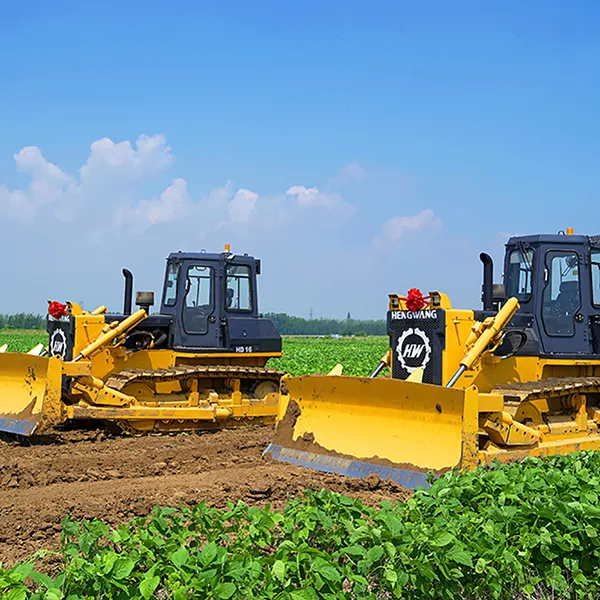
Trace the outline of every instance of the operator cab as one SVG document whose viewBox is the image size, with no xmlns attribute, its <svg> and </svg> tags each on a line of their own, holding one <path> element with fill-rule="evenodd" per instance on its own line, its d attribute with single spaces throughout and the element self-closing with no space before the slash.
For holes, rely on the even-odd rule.
<svg viewBox="0 0 600 600">
<path fill-rule="evenodd" d="M 247 255 L 233 255 L 227 247 L 221 254 L 199 253 L 171 253 L 167 260 L 164 288 L 160 313 L 173 317 L 173 349 L 182 351 L 198 348 L 234 351 L 240 353 L 281 352 L 281 339 L 271 321 L 260 317 L 258 309 L 257 276 L 260 272 L 261 261 Z"/>
<path fill-rule="evenodd" d="M 272 321 L 259 315 L 257 277 L 261 271 L 261 261 L 246 254 L 240 255 L 232 254 L 227 244 L 223 253 L 194 253 L 180 252 L 168 254 L 159 314 L 151 314 L 151 308 L 154 304 L 154 292 L 136 292 L 136 304 L 150 315 L 126 336 L 125 346 L 131 350 L 149 347 L 194 353 L 239 353 L 259 355 L 261 359 L 268 355 L 279 354 L 282 350 L 282 340 Z M 108 314 L 106 320 L 120 322 L 132 313 L 133 293 L 133 276 L 129 270 L 123 269 L 125 282 L 123 314 Z"/>
<path fill-rule="evenodd" d="M 596 355 L 600 353 L 600 236 L 574 236 L 571 229 L 565 234 L 510 237 L 506 245 L 503 286 L 491 286 L 491 268 L 487 263 L 492 260 L 485 254 L 481 258 L 484 263 L 484 283 L 483 290 L 484 312 L 494 311 L 505 298 L 516 297 L 521 307 L 507 329 L 509 339 L 510 333 L 519 330 L 527 337 L 526 341 L 520 343 L 519 355 L 554 356 L 558 354 L 567 356 Z"/>
</svg>

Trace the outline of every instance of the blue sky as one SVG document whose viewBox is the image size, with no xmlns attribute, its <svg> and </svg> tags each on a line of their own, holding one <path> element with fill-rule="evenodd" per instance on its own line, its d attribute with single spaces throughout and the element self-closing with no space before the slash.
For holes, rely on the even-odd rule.
<svg viewBox="0 0 600 600">
<path fill-rule="evenodd" d="M 260 291 L 261 308 L 307 316 L 311 307 L 316 316 L 383 318 L 388 292 L 405 293 L 410 286 L 447 291 L 456 306 L 480 307 L 481 250 L 489 251 L 499 262 L 508 233 L 556 232 L 571 225 L 579 233 L 600 234 L 592 225 L 599 220 L 600 40 L 600 8 L 594 2 L 427 2 L 309 2 L 26 2 L 0 6 L 0 240 L 2 244 L 0 311 L 44 311 L 47 299 L 83 301 L 89 309 L 101 303 L 118 310 L 122 295 L 122 265 L 134 270 L 137 289 L 160 289 L 166 254 L 173 250 L 220 250 L 227 241 L 234 250 L 260 256 L 264 266 Z"/>
</svg>

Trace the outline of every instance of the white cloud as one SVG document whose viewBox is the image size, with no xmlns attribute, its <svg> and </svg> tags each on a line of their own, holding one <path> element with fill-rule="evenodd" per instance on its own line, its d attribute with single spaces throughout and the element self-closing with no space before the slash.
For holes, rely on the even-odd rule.
<svg viewBox="0 0 600 600">
<path fill-rule="evenodd" d="M 74 193 L 77 187 L 75 180 L 45 158 L 38 147 L 30 146 L 21 149 L 14 157 L 17 170 L 30 176 L 31 182 L 27 190 L 17 190 L 11 191 L 4 185 L 0 186 L 0 206 L 4 206 L 11 217 L 26 222 L 31 221 L 42 206 L 56 203 L 67 194 Z"/>
<path fill-rule="evenodd" d="M 114 217 L 114 224 L 118 227 L 130 225 L 139 232 L 150 226 L 180 219 L 190 214 L 193 209 L 193 203 L 187 191 L 187 182 L 180 178 L 174 180 L 172 184 L 164 190 L 160 197 L 142 201 L 135 207 L 122 207 L 117 210 Z"/>
<path fill-rule="evenodd" d="M 247 222 L 256 206 L 259 197 L 256 193 L 246 189 L 239 189 L 228 203 L 228 213 L 231 220 L 238 222 Z"/>
<path fill-rule="evenodd" d="M 150 136 L 140 135 L 134 146 L 128 141 L 115 143 L 108 138 L 103 138 L 92 143 L 90 155 L 86 162 L 79 170 L 79 182 L 45 158 L 38 146 L 23 147 L 14 157 L 17 170 L 29 176 L 32 180 L 27 189 L 9 190 L 7 186 L 0 184 L 0 210 L 10 218 L 26 222 L 32 221 L 48 206 L 52 215 L 64 221 L 74 220 L 78 211 L 96 204 L 106 206 L 112 201 L 125 203 L 132 192 L 125 184 L 158 174 L 172 164 L 173 157 L 163 135 Z M 107 194 L 106 189 L 113 189 L 115 193 Z"/>
<path fill-rule="evenodd" d="M 100 176 L 110 172 L 113 176 L 119 174 L 124 175 L 129 179 L 138 179 L 144 176 L 157 174 L 167 169 L 172 165 L 174 158 L 164 136 L 160 135 L 140 135 L 135 144 L 135 150 L 130 141 L 114 142 L 110 139 L 105 137 L 94 142 L 91 146 L 91 153 L 85 165 L 81 166 L 80 173 L 82 181 L 95 176 Z"/>
<path fill-rule="evenodd" d="M 293 185 L 286 192 L 286 197 L 295 199 L 297 204 L 302 208 L 323 207 L 330 211 L 335 213 L 337 217 L 344 218 L 349 216 L 354 213 L 355 207 L 349 203 L 337 192 L 322 192 L 316 187 L 307 188 L 301 185 Z"/>
<path fill-rule="evenodd" d="M 414 215 L 410 216 L 395 216 L 387 220 L 382 226 L 383 235 L 375 238 L 373 242 L 375 246 L 380 249 L 384 249 L 397 242 L 403 238 L 408 232 L 432 230 L 437 230 L 441 228 L 441 222 L 439 218 L 435 217 L 432 209 L 425 209 Z"/>
<path fill-rule="evenodd" d="M 118 230 L 126 226 L 139 233 L 156 224 L 186 219 L 186 226 L 196 222 L 196 235 L 205 235 L 225 227 L 244 225 L 250 222 L 262 229 L 295 227 L 301 218 L 308 226 L 316 220 L 325 228 L 330 221 L 312 211 L 326 210 L 335 220 L 333 225 L 338 226 L 356 209 L 339 192 L 298 185 L 290 186 L 285 193 L 264 198 L 254 191 L 244 188 L 235 188 L 231 182 L 212 189 L 208 195 L 192 200 L 185 179 L 177 178 L 161 193 L 151 198 L 140 196 L 143 182 L 162 173 L 174 163 L 174 157 L 164 135 L 142 135 L 134 142 L 127 140 L 117 142 L 105 137 L 92 142 L 88 158 L 78 171 L 78 177 L 73 177 L 45 159 L 40 149 L 34 146 L 24 148 L 14 156 L 17 170 L 29 176 L 31 181 L 28 188 L 12 190 L 0 185 L 0 208 L 5 217 L 27 221 L 52 216 L 64 221 L 72 221 L 85 215 L 88 222 L 107 231 L 111 225 Z M 347 180 L 360 178 L 362 171 L 358 165 L 352 164 L 342 168 L 341 175 Z M 93 235 L 87 227 L 89 239 L 100 239 L 100 234 Z"/>
<path fill-rule="evenodd" d="M 204 215 L 210 215 L 220 219 L 214 230 L 218 230 L 229 225 L 242 224 L 246 224 L 251 218 L 256 209 L 259 198 L 259 194 L 247 189 L 240 189 L 232 194 L 233 187 L 230 181 L 224 186 L 218 187 L 212 189 L 208 196 L 199 203 L 199 210 Z M 200 235 L 205 238 L 208 232 L 204 231 Z"/>
<path fill-rule="evenodd" d="M 357 183 L 364 181 L 366 177 L 366 170 L 355 162 L 352 162 L 342 167 L 338 175 L 330 180 L 330 185 L 335 186 Z"/>
</svg>

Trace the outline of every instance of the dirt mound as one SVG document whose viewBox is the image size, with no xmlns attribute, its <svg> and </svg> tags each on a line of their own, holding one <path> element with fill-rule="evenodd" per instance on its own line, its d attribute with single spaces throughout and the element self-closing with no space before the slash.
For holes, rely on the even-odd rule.
<svg viewBox="0 0 600 600">
<path fill-rule="evenodd" d="M 288 499 L 299 495 L 306 488 L 326 488 L 357 498 L 372 506 L 384 500 L 401 500 L 410 495 L 408 491 L 391 482 L 372 477 L 361 480 L 312 471 L 263 459 L 262 454 L 273 433 L 270 426 L 199 434 L 152 435 L 141 437 L 111 435 L 104 430 L 74 431 L 18 442 L 6 436 L 0 438 L 0 562 L 9 565 L 41 548 L 57 548 L 62 518 L 69 513 L 76 518 L 99 518 L 115 525 L 137 515 L 146 515 L 155 504 L 175 506 L 181 503 L 194 504 L 204 500 L 211 506 L 224 507 L 228 501 L 242 500 L 257 506 L 268 504 L 281 508 Z"/>
</svg>

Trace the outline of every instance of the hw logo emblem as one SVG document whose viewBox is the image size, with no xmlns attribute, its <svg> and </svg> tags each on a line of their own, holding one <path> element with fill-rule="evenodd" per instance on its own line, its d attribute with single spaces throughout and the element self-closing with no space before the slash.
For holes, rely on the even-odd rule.
<svg viewBox="0 0 600 600">
<path fill-rule="evenodd" d="M 430 359 L 431 351 L 431 347 L 429 339 L 425 332 L 418 328 L 409 328 L 402 333 L 398 340 L 396 347 L 396 352 L 400 363 L 403 368 L 410 373 L 414 372 L 418 368 L 425 368 Z"/>
<path fill-rule="evenodd" d="M 67 342 L 65 334 L 62 329 L 56 329 L 52 334 L 50 341 L 50 352 L 51 356 L 59 355 L 64 360 L 66 356 L 67 348 Z"/>
</svg>

